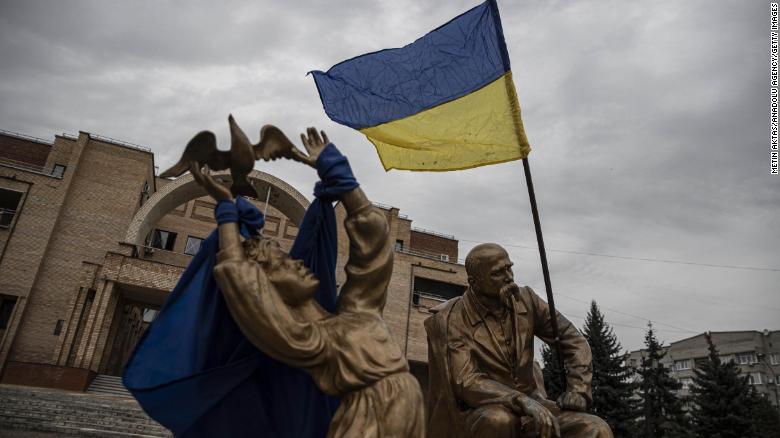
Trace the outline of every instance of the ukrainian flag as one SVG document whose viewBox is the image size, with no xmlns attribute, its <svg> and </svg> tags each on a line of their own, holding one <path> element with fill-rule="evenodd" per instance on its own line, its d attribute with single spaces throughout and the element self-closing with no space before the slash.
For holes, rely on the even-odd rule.
<svg viewBox="0 0 780 438">
<path fill-rule="evenodd" d="M 429 170 L 440 171 L 464 169 L 525 158 L 530 150 L 523 126 L 496 1 L 488 0 L 404 47 L 384 50 L 359 56 L 335 65 L 326 72 L 312 71 L 326 113 L 334 121 L 361 131 L 375 146 L 385 169 Z"/>
</svg>

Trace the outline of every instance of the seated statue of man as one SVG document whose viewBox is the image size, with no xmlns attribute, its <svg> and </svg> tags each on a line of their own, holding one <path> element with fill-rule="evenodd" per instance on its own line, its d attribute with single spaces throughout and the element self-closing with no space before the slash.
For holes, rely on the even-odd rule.
<svg viewBox="0 0 780 438">
<path fill-rule="evenodd" d="M 601 418 L 584 413 L 591 400 L 591 351 L 586 339 L 568 320 L 558 314 L 560 346 L 567 368 L 567 388 L 556 403 L 547 399 L 539 378 L 534 376 L 534 335 L 551 345 L 554 341 L 550 312 L 547 304 L 528 287 L 519 287 L 514 283 L 512 264 L 506 251 L 497 244 L 481 244 L 470 251 L 465 262 L 469 286 L 464 295 L 440 305 L 436 314 L 425 322 L 429 343 L 429 363 L 430 383 L 428 437 L 471 437 L 512 438 L 538 436 L 545 438 L 556 436 L 569 437 L 613 437 L 610 428 Z"/>
</svg>

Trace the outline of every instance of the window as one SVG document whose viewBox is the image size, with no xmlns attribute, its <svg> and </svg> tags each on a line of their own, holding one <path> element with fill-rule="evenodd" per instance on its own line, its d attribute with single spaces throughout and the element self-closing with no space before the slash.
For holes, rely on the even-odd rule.
<svg viewBox="0 0 780 438">
<path fill-rule="evenodd" d="M 63 178 L 66 168 L 66 166 L 59 164 L 55 164 L 52 170 L 51 176 L 55 177 L 56 178 Z"/>
<path fill-rule="evenodd" d="M 149 182 L 145 181 L 142 189 L 140 194 L 139 201 L 140 205 L 142 206 L 147 199 L 149 198 L 150 194 L 150 189 Z"/>
<path fill-rule="evenodd" d="M 188 236 L 187 241 L 185 247 L 184 253 L 188 255 L 193 255 L 197 254 L 204 239 L 199 238 L 191 236 Z"/>
<path fill-rule="evenodd" d="M 280 230 L 281 218 L 269 215 L 265 216 L 265 224 L 261 233 L 265 236 L 278 236 Z"/>
<path fill-rule="evenodd" d="M 142 321 L 146 323 L 150 323 L 154 321 L 158 315 L 159 311 L 153 309 L 145 308 L 144 307 L 143 312 Z"/>
<path fill-rule="evenodd" d="M 414 290 L 412 300 L 415 305 L 419 305 L 420 297 L 428 297 L 441 300 L 447 300 L 462 295 L 465 291 L 465 286 L 419 277 L 414 277 Z"/>
<path fill-rule="evenodd" d="M 678 360 L 674 362 L 675 368 L 678 371 L 687 370 L 691 369 L 691 362 L 688 358 L 683 360 Z"/>
<path fill-rule="evenodd" d="M 748 383 L 751 385 L 758 385 L 763 383 L 762 374 L 760 373 L 752 373 L 748 374 Z"/>
<path fill-rule="evenodd" d="M 780 365 L 780 353 L 772 353 L 769 356 L 771 366 L 772 365 Z"/>
<path fill-rule="evenodd" d="M 22 197 L 22 192 L 18 192 L 13 190 L 0 189 L 0 227 L 9 227 L 13 220 Z"/>
<path fill-rule="evenodd" d="M 681 389 L 684 390 L 690 390 L 690 388 L 693 384 L 693 379 L 691 378 L 683 378 L 679 380 L 682 386 Z"/>
<path fill-rule="evenodd" d="M 153 233 L 150 247 L 166 250 L 169 251 L 173 251 L 174 246 L 177 234 L 172 232 L 156 229 L 155 229 Z"/>
<path fill-rule="evenodd" d="M 751 353 L 740 353 L 735 355 L 736 357 L 736 363 L 742 365 L 752 364 L 758 362 L 754 353 L 750 352 Z"/>
<path fill-rule="evenodd" d="M 11 317 L 14 307 L 16 303 L 16 297 L 6 296 L 0 296 L 0 330 L 6 329 L 10 323 Z"/>
<path fill-rule="evenodd" d="M 395 251 L 402 251 L 404 247 L 404 243 L 403 240 L 396 240 L 395 245 Z"/>
<path fill-rule="evenodd" d="M 734 362 L 735 360 L 734 355 L 720 355 L 719 357 L 722 363 Z"/>
<path fill-rule="evenodd" d="M 449 260 L 449 255 L 445 254 L 440 254 L 440 260 L 443 261 L 448 262 Z"/>
<path fill-rule="evenodd" d="M 284 234 L 283 232 L 283 237 L 287 239 L 293 239 L 297 236 L 298 232 L 298 227 L 294 224 L 288 219 L 285 223 Z"/>
<path fill-rule="evenodd" d="M 58 336 L 60 335 L 64 324 L 64 320 L 57 320 L 54 330 L 53 335 Z"/>
</svg>

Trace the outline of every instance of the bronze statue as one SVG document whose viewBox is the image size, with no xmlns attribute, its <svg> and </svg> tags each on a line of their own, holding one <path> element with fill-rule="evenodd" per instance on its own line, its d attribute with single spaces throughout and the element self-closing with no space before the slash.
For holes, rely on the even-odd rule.
<svg viewBox="0 0 780 438">
<path fill-rule="evenodd" d="M 190 169 L 190 162 L 196 162 L 201 167 L 205 165 L 214 170 L 230 169 L 232 180 L 231 191 L 233 195 L 242 195 L 257 198 L 256 192 L 247 179 L 248 174 L 252 171 L 256 160 L 262 159 L 266 161 L 281 158 L 293 158 L 298 160 L 302 159 L 299 152 L 281 130 L 272 125 L 262 126 L 259 144 L 252 144 L 246 135 L 234 120 L 233 115 L 228 115 L 231 137 L 231 147 L 229 151 L 221 151 L 217 149 L 215 133 L 208 131 L 203 131 L 195 135 L 188 143 L 179 162 L 159 175 L 164 178 L 180 176 Z"/>
<path fill-rule="evenodd" d="M 258 348 L 279 361 L 306 371 L 323 392 L 341 398 L 341 403 L 332 421 L 328 437 L 423 437 L 425 432 L 423 399 L 417 380 L 411 375 L 403 352 L 393 340 L 382 316 L 393 265 L 393 248 L 386 219 L 368 200 L 361 188 L 357 187 L 339 197 L 348 214 L 345 224 L 350 241 L 349 261 L 346 267 L 347 279 L 340 292 L 337 310 L 331 315 L 312 299 L 320 281 L 298 261 L 292 259 L 273 241 L 254 237 L 242 242 L 237 223 L 231 222 L 219 225 L 219 252 L 214 273 L 233 317 L 243 333 Z M 293 150 L 280 149 L 277 155 L 292 158 L 314 167 L 318 157 L 330 142 L 310 127 L 307 134 L 301 136 L 308 155 L 291 146 Z M 217 202 L 231 199 L 231 192 L 200 167 L 202 163 L 190 162 L 190 169 L 194 177 Z"/>
<path fill-rule="evenodd" d="M 591 351 L 583 335 L 564 317 L 558 314 L 560 346 L 567 366 L 567 390 L 556 403 L 547 399 L 539 378 L 534 377 L 534 335 L 549 343 L 553 342 L 549 307 L 530 288 L 517 286 L 514 282 L 512 264 L 506 251 L 497 244 L 481 244 L 470 251 L 465 262 L 469 287 L 464 295 L 438 306 L 436 314 L 425 322 L 429 343 L 429 366 L 430 380 L 428 437 L 505 437 L 510 438 L 534 436 L 548 437 L 613 437 L 609 426 L 598 417 L 583 413 L 591 399 Z"/>
</svg>

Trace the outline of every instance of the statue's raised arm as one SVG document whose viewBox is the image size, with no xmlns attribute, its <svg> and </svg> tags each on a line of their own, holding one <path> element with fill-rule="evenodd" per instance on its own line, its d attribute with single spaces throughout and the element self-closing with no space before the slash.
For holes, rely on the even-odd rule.
<svg viewBox="0 0 780 438">
<path fill-rule="evenodd" d="M 274 242 L 258 237 L 242 240 L 240 234 L 238 206 L 242 199 L 233 200 L 230 191 L 195 164 L 191 169 L 194 177 L 217 202 L 215 213 L 219 226 L 220 252 L 214 272 L 231 314 L 243 333 L 256 347 L 280 361 L 306 371 L 324 393 L 340 397 L 341 401 L 332 421 L 328 437 L 424 437 L 424 410 L 419 383 L 409 372 L 409 366 L 401 349 L 394 341 L 381 315 L 392 271 L 393 253 L 386 217 L 371 204 L 357 183 L 347 160 L 323 133 L 310 127 L 302 137 L 305 153 L 293 147 L 282 155 L 316 168 L 320 179 L 315 188 L 316 200 L 307 212 L 298 235 L 313 235 L 307 226 L 327 220 L 307 222 L 307 217 L 332 208 L 332 201 L 341 200 L 347 211 L 345 225 L 350 241 L 350 256 L 346 267 L 347 279 L 333 312 L 328 312 L 313 299 L 325 277 L 335 279 L 334 272 L 323 272 L 319 279 L 298 260 L 283 252 Z"/>
</svg>

